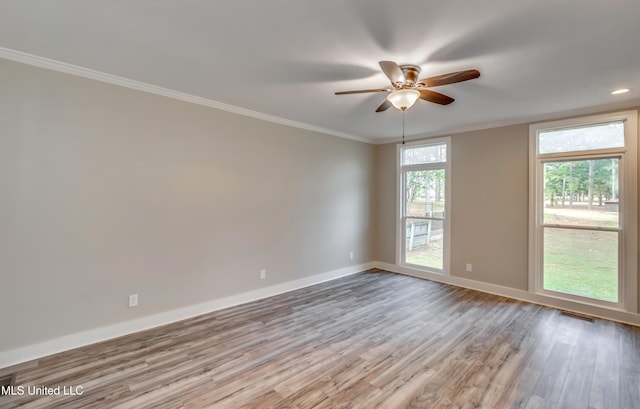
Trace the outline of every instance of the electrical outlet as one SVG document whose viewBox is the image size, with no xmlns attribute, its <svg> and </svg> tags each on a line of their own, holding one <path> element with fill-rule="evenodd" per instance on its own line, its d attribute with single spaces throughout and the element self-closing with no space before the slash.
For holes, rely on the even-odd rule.
<svg viewBox="0 0 640 409">
<path fill-rule="evenodd" d="M 137 307 L 138 305 L 138 294 L 131 294 L 129 295 L 129 299 L 128 306 L 131 307 Z"/>
<path fill-rule="evenodd" d="M 354 259 L 354 253 L 352 252 L 350 252 L 349 256 L 351 261 L 352 260 Z"/>
<path fill-rule="evenodd" d="M 261 269 L 259 273 L 259 277 L 261 281 L 262 280 L 266 279 L 266 269 Z"/>
<path fill-rule="evenodd" d="M 472 264 L 468 263 L 466 265 L 466 271 L 468 272 L 472 272 Z"/>
</svg>

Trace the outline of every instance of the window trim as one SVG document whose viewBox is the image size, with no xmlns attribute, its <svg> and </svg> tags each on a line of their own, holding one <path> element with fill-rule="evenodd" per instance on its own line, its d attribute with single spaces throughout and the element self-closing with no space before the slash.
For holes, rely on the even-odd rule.
<svg viewBox="0 0 640 409">
<path fill-rule="evenodd" d="M 530 293 L 618 310 L 623 310 L 638 313 L 637 293 L 638 289 L 637 253 L 637 162 L 638 112 L 633 110 L 533 124 L 529 128 L 529 244 L 528 289 Z M 621 208 L 619 225 L 622 229 L 619 246 L 619 298 L 618 303 L 607 302 L 580 296 L 555 292 L 542 288 L 542 239 L 544 231 L 542 216 L 543 208 L 540 200 L 543 195 L 543 163 L 555 160 L 580 159 L 620 156 L 619 184 L 621 193 L 620 202 L 624 204 Z M 555 153 L 539 154 L 537 148 L 537 132 L 567 128 L 571 128 L 623 120 L 625 132 L 625 146 L 621 148 L 613 148 Z"/>
<path fill-rule="evenodd" d="M 437 274 L 450 275 L 450 254 L 451 232 L 451 164 L 452 158 L 450 137 L 439 137 L 416 141 L 408 142 L 404 144 L 397 144 L 396 155 L 396 265 Z M 445 202 L 444 234 L 443 243 L 443 269 L 441 270 L 404 262 L 404 252 L 406 243 L 403 235 L 405 228 L 403 225 L 404 219 L 404 171 L 427 170 L 432 170 L 435 169 L 445 169 L 445 190 L 444 194 Z M 435 145 L 446 145 L 446 162 L 440 162 L 420 164 L 415 164 L 402 166 L 402 154 L 404 149 L 425 146 L 432 146 Z"/>
</svg>

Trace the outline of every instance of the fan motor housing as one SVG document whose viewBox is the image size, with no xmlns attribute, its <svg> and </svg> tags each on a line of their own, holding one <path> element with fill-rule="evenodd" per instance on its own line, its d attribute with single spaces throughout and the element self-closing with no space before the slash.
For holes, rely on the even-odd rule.
<svg viewBox="0 0 640 409">
<path fill-rule="evenodd" d="M 408 64 L 398 65 L 402 71 L 404 75 L 406 80 L 404 86 L 405 87 L 411 87 L 418 81 L 418 77 L 420 73 L 421 69 L 419 66 L 415 65 Z"/>
</svg>

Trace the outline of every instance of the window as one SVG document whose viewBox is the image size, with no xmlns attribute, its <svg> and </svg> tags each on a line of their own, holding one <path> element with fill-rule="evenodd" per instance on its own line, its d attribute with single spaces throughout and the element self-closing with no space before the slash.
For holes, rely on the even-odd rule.
<svg viewBox="0 0 640 409">
<path fill-rule="evenodd" d="M 424 142 L 398 145 L 399 173 L 399 207 L 400 211 L 397 232 L 399 264 L 439 273 L 448 273 L 449 243 L 449 177 L 450 161 L 449 138 L 440 138 Z"/>
<path fill-rule="evenodd" d="M 532 125 L 530 129 L 531 158 L 530 167 L 530 290 L 537 293 L 635 312 L 637 307 L 637 261 L 635 257 L 637 238 L 637 196 L 636 189 L 637 112 L 626 112 Z"/>
</svg>

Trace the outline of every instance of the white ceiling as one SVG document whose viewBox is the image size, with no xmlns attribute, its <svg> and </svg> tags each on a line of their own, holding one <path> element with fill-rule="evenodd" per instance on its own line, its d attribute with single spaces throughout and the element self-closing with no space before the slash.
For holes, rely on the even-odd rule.
<svg viewBox="0 0 640 409">
<path fill-rule="evenodd" d="M 0 47 L 55 60 L 185 93 L 299 123 L 303 127 L 326 129 L 340 135 L 349 135 L 374 142 L 397 140 L 401 132 L 401 113 L 395 109 L 374 113 L 386 94 L 333 95 L 334 91 L 386 87 L 390 84 L 377 65 L 380 59 L 421 65 L 422 78 L 475 67 L 483 74 L 479 79 L 434 89 L 457 99 L 448 107 L 420 101 L 406 113 L 406 135 L 433 135 L 453 131 L 529 121 L 557 113 L 640 100 L 640 23 L 640 0 L 462 0 L 435 1 L 419 0 L 256 0 L 252 1 L 192 0 L 3 0 L 0 4 Z M 608 92 L 621 87 L 633 88 L 629 94 L 613 96 Z"/>
</svg>

